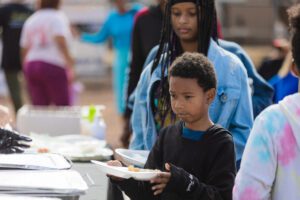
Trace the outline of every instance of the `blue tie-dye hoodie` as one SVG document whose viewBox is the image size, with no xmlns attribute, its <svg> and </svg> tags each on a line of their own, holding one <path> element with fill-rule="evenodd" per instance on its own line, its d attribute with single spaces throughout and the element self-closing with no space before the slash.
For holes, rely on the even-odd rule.
<svg viewBox="0 0 300 200">
<path fill-rule="evenodd" d="M 300 200 L 300 93 L 286 97 L 278 104 L 269 107 L 258 116 L 255 122 L 247 143 L 242 160 L 241 168 L 237 176 L 233 193 L 234 200 L 265 200 L 269 199 L 276 200 Z"/>
</svg>

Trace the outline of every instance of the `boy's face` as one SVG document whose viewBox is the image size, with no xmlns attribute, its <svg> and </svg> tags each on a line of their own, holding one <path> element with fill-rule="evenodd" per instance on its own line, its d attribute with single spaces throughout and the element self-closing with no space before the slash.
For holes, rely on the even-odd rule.
<svg viewBox="0 0 300 200">
<path fill-rule="evenodd" d="M 176 34 L 180 39 L 180 40 L 189 42 L 194 41 L 197 39 L 197 31 L 198 33 L 197 26 L 197 9 L 196 4 L 195 4 L 191 2 L 184 2 L 182 3 L 178 3 L 172 6 L 171 11 L 171 20 L 173 29 Z"/>
<path fill-rule="evenodd" d="M 205 92 L 203 90 L 198 84 L 196 79 L 187 78 L 173 77 L 171 76 L 169 80 L 169 85 L 170 85 L 169 89 L 172 109 L 175 114 L 179 118 L 187 124 L 194 124 L 200 121 L 204 118 L 208 117 L 208 109 L 211 102 L 213 101 L 215 93 L 215 89 L 211 89 Z"/>
</svg>

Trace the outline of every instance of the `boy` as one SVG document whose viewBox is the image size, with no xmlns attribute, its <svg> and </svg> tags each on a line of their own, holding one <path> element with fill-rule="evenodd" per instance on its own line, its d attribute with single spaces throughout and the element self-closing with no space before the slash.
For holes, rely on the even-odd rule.
<svg viewBox="0 0 300 200">
<path fill-rule="evenodd" d="M 165 200 L 188 199 L 232 199 L 231 191 L 234 183 L 235 173 L 235 159 L 234 144 L 231 136 L 229 132 L 218 125 L 214 125 L 210 118 L 208 113 L 209 107 L 215 96 L 216 90 L 216 76 L 212 65 L 205 56 L 198 53 L 185 53 L 174 61 L 170 69 L 169 84 L 169 89 L 172 109 L 179 121 L 174 125 L 169 126 L 161 130 L 158 138 L 148 157 L 145 168 L 165 170 L 149 182 L 139 182 L 132 179 L 126 180 L 121 180 L 115 177 L 112 177 L 113 182 L 120 186 L 131 199 L 161 199 Z M 119 166 L 122 164 L 118 161 L 111 161 L 107 164 Z"/>
</svg>

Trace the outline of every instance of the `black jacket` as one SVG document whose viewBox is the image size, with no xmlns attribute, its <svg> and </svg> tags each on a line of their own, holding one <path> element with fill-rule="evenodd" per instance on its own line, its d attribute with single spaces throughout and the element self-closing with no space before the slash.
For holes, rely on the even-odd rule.
<svg viewBox="0 0 300 200">
<path fill-rule="evenodd" d="M 152 48 L 158 44 L 159 42 L 162 25 L 162 12 L 160 6 L 154 6 L 156 7 L 151 7 L 137 18 L 133 29 L 132 44 L 132 58 L 130 66 L 129 80 L 128 84 L 127 93 L 127 97 L 129 97 L 136 87 L 143 69 L 143 66 L 148 54 Z M 131 116 L 131 110 L 126 107 L 125 116 Z"/>
<path fill-rule="evenodd" d="M 182 137 L 182 121 L 173 126 L 170 126 L 162 130 L 156 143 L 151 151 L 145 166 L 145 168 L 164 170 L 164 164 L 169 162 L 172 166 L 171 169 L 171 178 L 164 191 L 161 195 L 155 197 L 151 189 L 151 185 L 147 182 L 136 181 L 132 179 L 116 182 L 132 200 L 148 200 L 152 199 L 173 200 L 206 200 L 210 199 L 217 200 L 232 200 L 232 189 L 234 184 L 235 174 L 235 159 L 234 144 L 231 136 L 227 130 L 217 125 L 215 125 L 208 129 L 201 141 L 194 141 Z"/>
<path fill-rule="evenodd" d="M 19 45 L 22 28 L 26 20 L 33 12 L 30 8 L 20 3 L 10 3 L 0 7 L 0 27 L 3 31 L 2 36 L 3 45 L 2 58 L 2 68 L 7 71 L 16 71 L 21 70 L 20 51 L 20 47 Z"/>
</svg>

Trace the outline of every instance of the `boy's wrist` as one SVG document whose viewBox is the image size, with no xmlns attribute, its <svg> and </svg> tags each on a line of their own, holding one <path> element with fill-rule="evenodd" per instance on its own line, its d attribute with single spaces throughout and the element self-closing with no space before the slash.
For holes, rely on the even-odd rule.
<svg viewBox="0 0 300 200">
<path fill-rule="evenodd" d="M 171 176 L 170 180 L 168 183 L 165 189 L 167 191 L 173 192 L 175 191 L 180 194 L 186 194 L 194 191 L 196 187 L 198 184 L 198 179 L 197 179 L 191 174 L 190 174 L 183 169 L 175 166 L 173 165 L 171 165 L 171 170 L 170 168 Z"/>
</svg>

